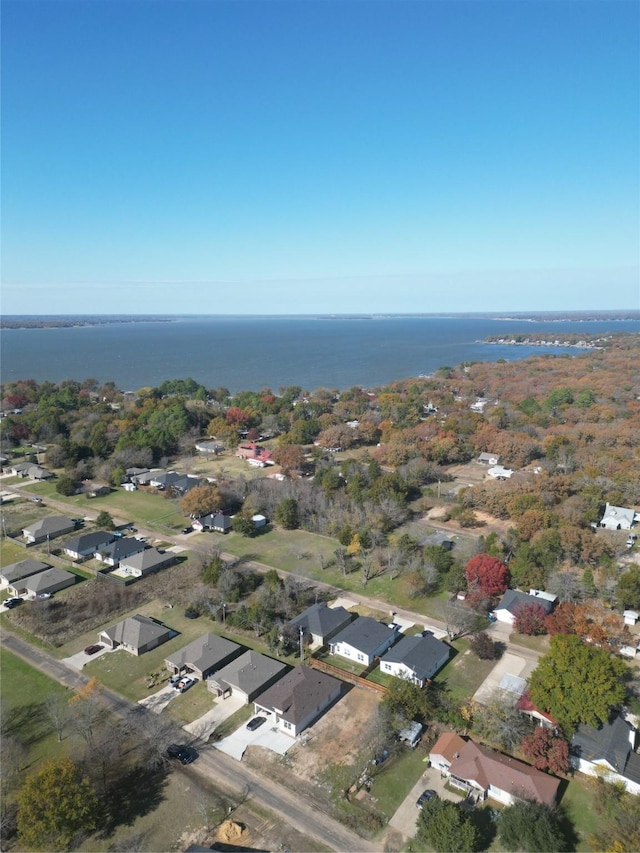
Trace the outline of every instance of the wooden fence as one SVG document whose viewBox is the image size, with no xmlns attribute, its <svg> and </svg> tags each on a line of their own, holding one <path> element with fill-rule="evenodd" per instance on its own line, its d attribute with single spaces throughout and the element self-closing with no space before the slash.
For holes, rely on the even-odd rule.
<svg viewBox="0 0 640 853">
<path fill-rule="evenodd" d="M 308 662 L 310 666 L 349 683 L 383 694 L 387 694 L 387 687 L 369 680 L 362 675 L 357 675 L 341 668 L 325 662 L 311 655 Z M 377 662 L 366 669 L 365 672 L 371 671 L 377 664 Z"/>
</svg>

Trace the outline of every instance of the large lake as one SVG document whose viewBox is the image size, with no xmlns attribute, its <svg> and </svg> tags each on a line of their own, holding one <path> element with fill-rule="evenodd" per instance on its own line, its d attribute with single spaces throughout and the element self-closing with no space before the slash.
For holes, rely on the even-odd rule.
<svg viewBox="0 0 640 853">
<path fill-rule="evenodd" d="M 308 390 L 323 387 L 343 389 L 356 385 L 371 387 L 399 379 L 433 372 L 440 367 L 468 361 L 517 360 L 540 352 L 571 353 L 579 358 L 580 350 L 557 347 L 499 346 L 481 343 L 487 336 L 523 333 L 534 339 L 538 333 L 552 332 L 560 341 L 566 333 L 599 334 L 622 331 L 640 333 L 640 320 L 562 322 L 454 317 L 449 318 L 421 316 L 360 319 L 323 319 L 304 317 L 180 317 L 162 322 L 133 322 L 91 326 L 2 330 L 0 344 L 2 382 L 28 378 L 58 382 L 65 379 L 113 381 L 122 391 L 157 385 L 166 379 L 191 377 L 209 388 L 226 387 L 233 393 L 245 389 L 279 388 L 297 384 Z"/>
</svg>

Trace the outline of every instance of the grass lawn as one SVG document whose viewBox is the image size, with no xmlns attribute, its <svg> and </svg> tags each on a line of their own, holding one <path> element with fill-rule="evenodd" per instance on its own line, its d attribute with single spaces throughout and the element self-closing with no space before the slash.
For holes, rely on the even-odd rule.
<svg viewBox="0 0 640 853">
<path fill-rule="evenodd" d="M 213 708 L 215 704 L 215 697 L 207 688 L 205 682 L 199 681 L 184 694 L 178 694 L 175 698 L 171 700 L 164 713 L 168 713 L 181 724 L 191 722 Z"/>
<path fill-rule="evenodd" d="M 378 667 L 367 676 L 367 680 L 372 681 L 385 687 L 389 687 L 394 681 L 395 677 L 387 673 L 381 672 L 380 668 Z"/>
<path fill-rule="evenodd" d="M 543 636 L 530 636 L 518 633 L 514 631 L 510 636 L 510 642 L 516 644 L 543 654 L 549 651 L 549 637 L 545 635 Z"/>
<path fill-rule="evenodd" d="M 595 810 L 594 791 L 587 780 L 577 774 L 574 780 L 569 781 L 562 795 L 560 804 L 572 824 L 578 836 L 577 851 L 586 853 L 592 849 L 589 843 L 589 836 L 598 829 L 599 820 Z"/>
<path fill-rule="evenodd" d="M 32 549 L 27 550 L 26 548 L 8 539 L 3 539 L 0 543 L 0 565 L 3 567 L 19 562 L 32 556 Z M 40 559 L 37 555 L 35 558 Z"/>
<path fill-rule="evenodd" d="M 480 686 L 496 664 L 496 661 L 480 659 L 470 651 L 468 641 L 464 640 L 459 640 L 451 644 L 458 650 L 458 654 L 433 678 L 436 683 L 445 684 L 450 692 L 450 699 L 455 702 L 469 699 Z"/>
<path fill-rule="evenodd" d="M 31 771 L 37 763 L 45 759 L 55 757 L 71 748 L 72 742 L 70 738 L 65 738 L 59 744 L 52 724 L 47 718 L 42 706 L 49 695 L 56 694 L 72 696 L 73 692 L 64 687 L 29 665 L 20 658 L 5 650 L 0 650 L 0 673 L 2 681 L 3 721 L 3 737 L 14 736 L 26 750 L 26 757 L 22 765 L 22 771 Z"/>
<path fill-rule="evenodd" d="M 317 656 L 318 659 L 339 669 L 356 675 L 361 675 L 366 668 L 366 665 L 353 662 L 346 659 L 338 655 L 332 655 L 328 653 L 323 653 Z"/>
<path fill-rule="evenodd" d="M 381 772 L 375 776 L 371 791 L 372 796 L 376 798 L 376 809 L 390 819 L 423 773 L 427 765 L 424 759 L 428 756 L 425 750 L 418 748 L 414 750 L 403 748 L 399 754 L 391 758 L 381 766 Z"/>
</svg>

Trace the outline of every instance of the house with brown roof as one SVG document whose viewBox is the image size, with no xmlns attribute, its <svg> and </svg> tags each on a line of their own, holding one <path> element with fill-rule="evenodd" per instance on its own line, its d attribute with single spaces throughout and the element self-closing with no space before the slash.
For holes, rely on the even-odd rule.
<svg viewBox="0 0 640 853">
<path fill-rule="evenodd" d="M 433 766 L 439 768 L 442 774 L 449 777 L 449 783 L 477 801 L 491 798 L 506 805 L 512 805 L 518 800 L 528 800 L 551 806 L 555 803 L 560 782 L 557 778 L 536 769 L 525 763 L 460 737 L 450 732 L 443 734 L 433 746 L 430 757 Z"/>
<path fill-rule="evenodd" d="M 342 682 L 330 676 L 304 665 L 296 667 L 261 694 L 255 704 L 255 714 L 264 713 L 273 715 L 272 720 L 278 730 L 295 737 L 314 722 L 341 694 Z"/>
</svg>

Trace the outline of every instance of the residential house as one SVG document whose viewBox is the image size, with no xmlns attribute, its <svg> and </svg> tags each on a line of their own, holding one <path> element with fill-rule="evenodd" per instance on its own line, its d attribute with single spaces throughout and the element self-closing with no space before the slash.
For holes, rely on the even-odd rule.
<svg viewBox="0 0 640 853">
<path fill-rule="evenodd" d="M 330 653 L 334 654 L 365 665 L 369 665 L 373 662 L 375 657 L 382 655 L 398 638 L 398 632 L 370 617 L 359 617 L 330 640 Z"/>
<path fill-rule="evenodd" d="M 499 480 L 503 480 L 511 478 L 515 472 L 512 470 L 500 465 L 496 465 L 488 469 L 487 473 L 491 478 Z"/>
<path fill-rule="evenodd" d="M 640 520 L 640 513 L 631 508 L 620 507 L 606 503 L 605 511 L 600 522 L 600 526 L 609 530 L 629 530 L 637 524 Z"/>
<path fill-rule="evenodd" d="M 195 475 L 190 475 L 183 475 L 171 485 L 171 489 L 177 496 L 183 496 L 188 493 L 192 489 L 205 484 L 209 482 L 206 478 L 202 478 Z"/>
<path fill-rule="evenodd" d="M 550 806 L 554 804 L 557 796 L 560 780 L 515 759 L 448 732 L 442 735 L 434 745 L 430 755 L 432 765 L 440 770 L 442 775 L 447 776 L 451 785 L 462 790 L 477 801 L 489 797 L 505 805 L 512 805 L 519 800 L 533 801 Z"/>
<path fill-rule="evenodd" d="M 287 625 L 291 630 L 298 632 L 302 629 L 305 641 L 310 641 L 312 645 L 324 645 L 337 633 L 351 623 L 355 616 L 343 607 L 328 607 L 326 602 L 319 602 L 311 606 L 289 621 Z"/>
<path fill-rule="evenodd" d="M 95 554 L 95 558 L 111 566 L 118 566 L 121 560 L 128 558 L 145 550 L 146 546 L 145 542 L 129 537 L 123 537 L 112 542 L 102 547 Z"/>
<path fill-rule="evenodd" d="M 423 636 L 419 634 L 414 636 L 402 636 L 398 642 L 381 657 L 380 664 L 380 670 L 385 673 L 411 681 L 421 687 L 442 667 L 446 664 L 449 659 L 451 648 L 445 643 L 431 635 Z"/>
<path fill-rule="evenodd" d="M 40 543 L 74 531 L 76 528 L 74 521 L 66 517 L 60 516 L 48 516 L 43 518 L 26 528 L 22 530 L 23 537 L 30 543 Z"/>
<path fill-rule="evenodd" d="M 295 737 L 312 724 L 340 695 L 342 687 L 341 681 L 302 664 L 296 667 L 263 692 L 255 703 L 255 714 L 262 712 L 273 715 L 273 723 L 278 730 Z"/>
<path fill-rule="evenodd" d="M 0 569 L 0 588 L 4 588 L 10 585 L 18 582 L 30 576 L 41 572 L 51 567 L 51 564 L 33 559 L 25 559 Z"/>
<path fill-rule="evenodd" d="M 640 755 L 635 751 L 638 747 L 638 732 L 631 723 L 617 715 L 605 724 L 595 728 L 581 724 L 572 739 L 570 751 L 572 767 L 587 775 L 601 777 L 610 782 L 622 783 L 629 793 L 640 794 Z"/>
<path fill-rule="evenodd" d="M 496 620 L 512 625 L 514 624 L 516 613 L 519 606 L 530 606 L 536 603 L 541 605 L 547 615 L 552 612 L 556 598 L 556 596 L 536 590 L 530 590 L 529 594 L 517 590 L 509 589 L 504 593 L 503 597 L 492 613 Z"/>
<path fill-rule="evenodd" d="M 530 698 L 528 690 L 525 690 L 516 702 L 516 706 L 517 710 L 535 720 L 538 725 L 551 729 L 557 728 L 557 721 L 548 714 L 542 711 L 534 705 Z"/>
<path fill-rule="evenodd" d="M 25 478 L 25 477 L 35 481 L 43 481 L 51 478 L 54 475 L 48 469 L 35 463 L 29 462 L 25 462 L 12 465 L 9 471 L 17 476 Z"/>
<path fill-rule="evenodd" d="M 150 486 L 159 490 L 170 489 L 174 484 L 182 479 L 185 476 L 175 471 L 162 471 L 153 474 L 148 483 Z"/>
<path fill-rule="evenodd" d="M 493 466 L 498 465 L 500 457 L 500 455 L 489 452 L 481 452 L 477 458 L 477 462 L 483 464 L 487 464 Z"/>
<path fill-rule="evenodd" d="M 120 647 L 137 656 L 153 649 L 175 636 L 176 632 L 155 620 L 140 614 L 136 614 L 99 633 L 98 641 L 113 649 Z"/>
<path fill-rule="evenodd" d="M 107 495 L 111 493 L 112 489 L 110 484 L 92 481 L 85 481 L 78 493 L 84 493 L 89 498 L 95 498 Z"/>
<path fill-rule="evenodd" d="M 175 562 L 176 556 L 173 552 L 160 551 L 155 548 L 149 548 L 120 559 L 119 565 L 119 569 L 123 572 L 133 577 L 142 577 L 151 574 L 169 566 Z"/>
<path fill-rule="evenodd" d="M 153 469 L 149 470 L 144 470 L 139 473 L 129 475 L 129 479 L 137 486 L 149 486 L 155 477 L 163 473 L 163 469 Z"/>
<path fill-rule="evenodd" d="M 451 551 L 455 543 L 450 537 L 443 533 L 434 533 L 420 540 L 422 545 L 427 547 L 432 546 L 440 547 L 446 551 Z"/>
<path fill-rule="evenodd" d="M 12 582 L 8 588 L 11 595 L 18 596 L 25 595 L 29 598 L 33 599 L 42 594 L 51 594 L 75 584 L 76 580 L 76 575 L 56 567 L 50 567 L 36 574 Z"/>
<path fill-rule="evenodd" d="M 211 439 L 201 440 L 196 442 L 195 447 L 197 451 L 208 455 L 211 454 L 216 455 L 225 450 L 225 445 L 217 440 Z"/>
<path fill-rule="evenodd" d="M 206 530 L 224 533 L 228 533 L 232 526 L 231 518 L 221 513 L 209 513 L 209 514 L 193 521 L 192 526 L 194 530 L 202 532 Z"/>
<path fill-rule="evenodd" d="M 63 549 L 65 554 L 75 561 L 83 561 L 92 558 L 96 552 L 113 542 L 115 538 L 112 532 L 101 530 L 91 532 L 82 534 L 64 543 Z"/>
<path fill-rule="evenodd" d="M 230 695 L 242 698 L 247 704 L 253 701 L 260 693 L 268 688 L 286 672 L 287 666 L 279 661 L 249 650 L 216 672 L 214 677 L 207 680 L 208 689 L 217 696 L 225 698 Z"/>
<path fill-rule="evenodd" d="M 188 673 L 197 675 L 203 681 L 212 674 L 225 666 L 244 651 L 243 647 L 236 643 L 212 633 L 207 633 L 198 638 L 165 659 L 165 667 L 174 674 Z"/>
<path fill-rule="evenodd" d="M 268 464 L 273 464 L 271 457 L 271 451 L 252 442 L 245 442 L 236 449 L 236 456 L 246 460 L 254 467 L 264 467 Z"/>
</svg>

